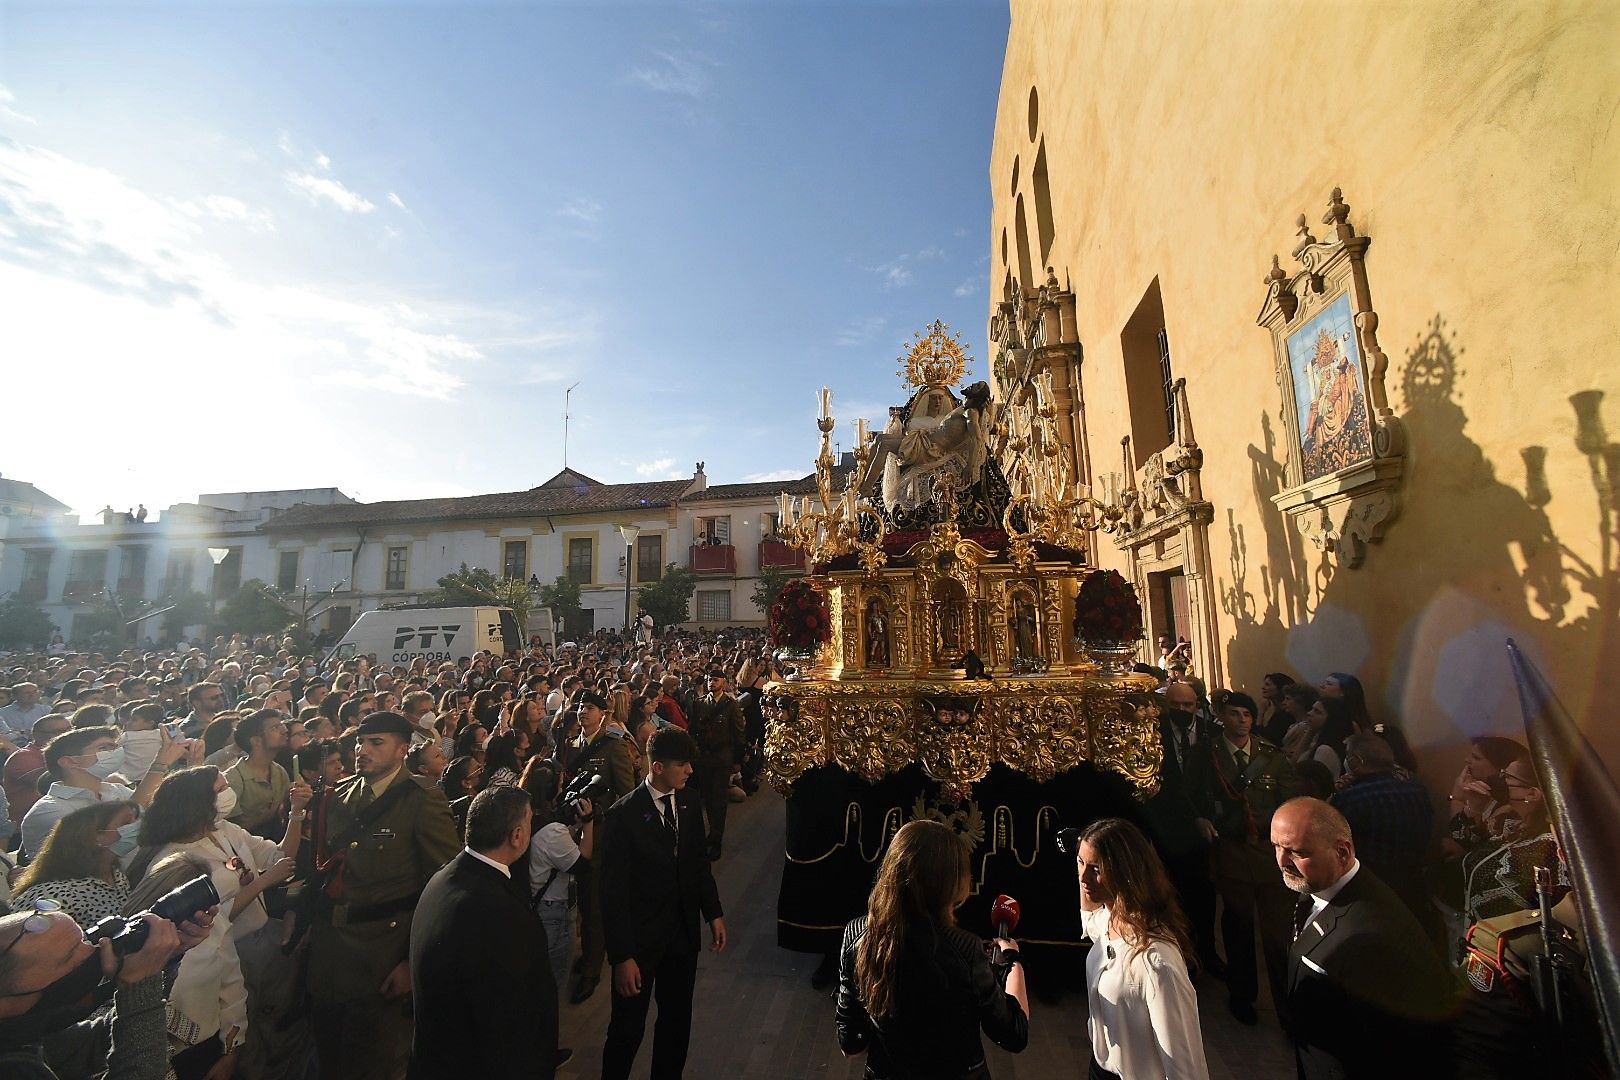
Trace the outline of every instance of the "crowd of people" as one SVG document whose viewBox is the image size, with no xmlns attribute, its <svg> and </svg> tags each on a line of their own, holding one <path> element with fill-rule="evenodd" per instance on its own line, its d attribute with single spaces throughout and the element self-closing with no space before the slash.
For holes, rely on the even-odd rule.
<svg viewBox="0 0 1620 1080">
<path fill-rule="evenodd" d="M 610 980 L 613 1016 L 604 1037 L 603 1076 L 628 1076 L 652 1000 L 659 1004 L 652 1054 L 654 1076 L 679 1076 L 686 1055 L 700 926 L 708 924 L 713 949 L 725 947 L 725 922 L 709 865 L 722 856 L 727 806 L 757 791 L 764 727 L 760 695 L 775 672 L 760 631 L 669 635 L 650 641 L 606 635 L 558 649 L 535 643 L 521 655 L 377 666 L 367 656 L 324 663 L 275 638 L 222 637 L 169 652 L 14 654 L 0 683 L 0 889 L 12 914 L 0 920 L 0 1063 L 11 1053 L 41 1076 L 95 1076 L 115 1063 L 117 1076 L 210 1080 L 330 1077 L 549 1076 L 573 1051 L 556 1046 L 558 1004 L 585 1002 Z M 141 965 L 60 998 L 27 993 L 39 973 L 17 962 L 54 936 L 84 944 L 105 918 L 144 914 L 155 898 L 197 876 L 211 881 L 218 903 L 164 932 Z M 49 1036 L 47 1027 L 101 1023 L 100 1042 Z M 468 1014 L 446 992 L 486 998 L 492 985 L 518 989 Z M 141 1040 L 145 1054 L 108 1056 L 120 1041 Z M 442 1024 L 454 1013 L 458 1037 L 447 1040 Z M 125 985 L 139 973 L 141 997 Z"/>
<path fill-rule="evenodd" d="M 605 635 L 579 646 L 382 667 L 365 656 L 324 664 L 275 639 L 222 638 L 169 653 L 13 655 L 0 694 L 0 829 L 11 915 L 0 919 L 0 1063 L 26 1063 L 19 1075 L 181 1078 L 549 1076 L 573 1051 L 557 1046 L 559 1006 L 612 988 L 601 1075 L 628 1077 L 656 999 L 652 1075 L 678 1077 L 685 1063 L 702 926 L 721 951 L 726 923 L 710 866 L 724 855 L 726 808 L 757 790 L 774 665 L 761 633 L 631 639 Z M 1058 845 L 1074 858 L 1086 957 L 1091 1077 L 1207 1077 L 1197 997 L 1221 982 L 1233 1017 L 1255 1025 L 1262 973 L 1303 1076 L 1509 1076 L 1545 1061 L 1547 1034 L 1501 944 L 1545 898 L 1579 937 L 1542 783 L 1523 744 L 1502 737 L 1473 739 L 1439 822 L 1400 727 L 1372 720 L 1360 681 L 1338 672 L 1309 687 L 1280 672 L 1263 677 L 1260 696 L 1205 688 L 1166 641 L 1159 687 L 1138 706 L 1161 735 L 1161 784 L 1136 821 L 1108 818 L 1064 831 Z M 1005 936 L 986 949 L 952 917 L 972 885 L 965 848 L 945 826 L 917 820 L 891 839 L 863 917 L 850 924 L 836 960 L 838 1045 L 865 1058 L 868 1077 L 988 1076 L 980 1034 L 1015 1052 L 1029 1040 L 1029 1006 L 1017 942 Z M 149 911 L 199 877 L 212 885 L 211 902 L 164 921 Z M 99 937 L 132 918 L 153 927 L 144 945 L 119 959 Z M 1481 987 L 1481 963 L 1501 980 Z"/>
</svg>

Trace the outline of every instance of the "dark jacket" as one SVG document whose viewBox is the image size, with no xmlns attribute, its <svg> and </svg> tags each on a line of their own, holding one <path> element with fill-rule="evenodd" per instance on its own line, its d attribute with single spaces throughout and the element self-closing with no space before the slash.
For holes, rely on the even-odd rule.
<svg viewBox="0 0 1620 1080">
<path fill-rule="evenodd" d="M 514 882 L 464 851 L 430 879 L 417 908 L 410 936 L 410 961 L 415 1020 L 409 1073 L 410 1080 L 460 1077 L 550 1079 L 555 1071 L 558 1012 L 556 986 L 550 967 L 544 929 L 526 902 L 526 882 Z"/>
<path fill-rule="evenodd" d="M 898 985 L 900 1002 L 896 1015 L 874 1022 L 860 1001 L 855 972 L 856 950 L 867 929 L 864 915 L 847 924 L 842 945 L 835 1022 L 840 1049 L 847 1054 L 867 1052 L 866 1077 L 884 1080 L 940 1080 L 988 1077 L 980 1031 L 1011 1052 L 1020 1052 L 1028 1043 L 1028 1020 L 1016 999 L 1007 993 L 991 967 L 980 938 L 953 925 L 932 933 L 921 930 L 911 936 L 901 956 Z"/>
<path fill-rule="evenodd" d="M 1159 727 L 1162 755 L 1159 791 L 1144 804 L 1146 815 L 1163 850 L 1168 854 L 1177 855 L 1207 847 L 1207 842 L 1195 823 L 1202 814 L 1194 802 L 1186 773 L 1198 755 L 1208 753 L 1208 743 L 1217 735 L 1198 721 L 1195 714 L 1189 725 L 1196 741 L 1188 744 L 1184 760 L 1178 760 L 1176 750 L 1177 736 L 1176 722 L 1167 710 L 1160 716 Z"/>
<path fill-rule="evenodd" d="M 721 917 L 723 912 L 707 854 L 707 841 L 701 805 L 684 791 L 676 795 L 679 840 L 668 832 L 645 784 L 641 784 L 605 812 L 599 838 L 598 872 L 607 958 L 613 965 L 632 958 L 644 965 L 671 951 L 699 952 L 701 945 L 701 923 Z"/>
<path fill-rule="evenodd" d="M 695 701 L 689 713 L 689 731 L 697 745 L 703 762 L 734 763 L 741 759 L 745 742 L 746 721 L 737 699 L 729 695 L 718 695 L 709 694 Z"/>
<path fill-rule="evenodd" d="M 1297 772 L 1279 748 L 1251 734 L 1248 765 L 1240 771 L 1223 735 L 1217 728 L 1212 736 L 1193 749 L 1185 773 L 1186 790 L 1199 816 L 1213 822 L 1222 840 L 1229 840 L 1270 853 L 1270 819 L 1279 805 L 1301 793 Z"/>
<path fill-rule="evenodd" d="M 1304 1080 L 1353 1080 L 1357 1078 L 1438 1080 L 1450 1074 L 1451 1056 L 1444 1019 L 1452 1002 L 1451 978 L 1412 914 L 1395 894 L 1364 865 L 1290 946 L 1286 1000 L 1300 1077 Z"/>
</svg>

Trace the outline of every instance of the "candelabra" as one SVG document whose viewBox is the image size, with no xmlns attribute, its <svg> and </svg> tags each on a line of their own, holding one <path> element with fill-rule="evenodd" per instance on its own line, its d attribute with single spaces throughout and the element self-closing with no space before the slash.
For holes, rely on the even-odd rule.
<svg viewBox="0 0 1620 1080">
<path fill-rule="evenodd" d="M 882 544 L 888 528 L 881 514 L 858 492 L 872 454 L 866 418 L 855 420 L 855 468 L 847 475 L 841 495 L 836 488 L 837 459 L 832 448 L 832 433 L 837 425 L 831 413 L 831 390 L 824 387 L 819 392 L 820 409 L 817 424 L 821 439 L 815 474 L 820 509 L 813 508 L 810 496 L 803 496 L 797 504 L 786 491 L 777 498 L 782 532 L 787 542 L 806 551 L 812 567 L 824 565 L 841 556 L 855 553 L 863 570 L 873 575 L 888 562 Z"/>
</svg>

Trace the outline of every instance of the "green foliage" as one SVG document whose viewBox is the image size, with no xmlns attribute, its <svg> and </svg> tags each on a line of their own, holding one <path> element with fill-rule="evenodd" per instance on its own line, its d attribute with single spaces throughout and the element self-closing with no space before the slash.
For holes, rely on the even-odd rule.
<svg viewBox="0 0 1620 1080">
<path fill-rule="evenodd" d="M 660 627 L 687 622 L 689 615 L 689 602 L 695 590 L 697 577 L 689 568 L 671 562 L 666 566 L 660 581 L 641 586 L 637 593 L 639 607 L 653 618 L 655 625 Z"/>
<path fill-rule="evenodd" d="M 171 609 L 162 616 L 165 640 L 178 640 L 185 627 L 203 624 L 209 620 L 210 602 L 204 594 L 195 590 L 188 590 L 165 598 L 161 605 Z"/>
<path fill-rule="evenodd" d="M 0 648 L 13 649 L 44 648 L 56 627 L 38 605 L 23 600 L 15 594 L 9 594 L 0 599 Z"/>
<path fill-rule="evenodd" d="M 540 606 L 550 608 L 554 619 L 566 626 L 573 625 L 579 614 L 583 609 L 579 584 L 564 576 L 558 576 L 552 584 L 544 585 L 539 589 L 538 601 Z"/>
<path fill-rule="evenodd" d="M 113 594 L 105 589 L 95 595 L 93 610 L 76 614 L 72 624 L 72 633 L 76 642 L 106 647 L 121 644 L 125 639 L 125 619 L 124 614 Z"/>
<path fill-rule="evenodd" d="M 220 605 L 215 621 L 222 632 L 255 635 L 280 632 L 299 619 L 299 611 L 283 597 L 279 591 L 257 579 L 250 579 L 242 584 L 236 593 Z"/>
<path fill-rule="evenodd" d="M 763 566 L 760 570 L 760 576 L 751 596 L 752 603 L 763 613 L 768 613 L 783 589 L 796 575 L 789 568 L 777 566 Z"/>
<path fill-rule="evenodd" d="M 408 606 L 494 606 L 511 608 L 521 633 L 526 639 L 529 615 L 534 605 L 534 596 L 526 582 L 519 579 L 498 577 L 487 569 L 470 567 L 464 561 L 457 570 L 438 579 L 438 589 L 424 595 L 420 602 Z M 575 607 L 578 607 L 578 587 L 573 585 Z M 544 586 L 541 590 L 542 597 L 546 592 Z"/>
</svg>

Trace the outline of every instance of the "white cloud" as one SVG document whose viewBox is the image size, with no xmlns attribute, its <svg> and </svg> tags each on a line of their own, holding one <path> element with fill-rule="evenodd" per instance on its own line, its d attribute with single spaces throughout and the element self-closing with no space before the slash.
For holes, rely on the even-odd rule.
<svg viewBox="0 0 1620 1080">
<path fill-rule="evenodd" d="M 37 123 L 36 119 L 11 107 L 15 101 L 13 93 L 4 84 L 0 84 L 0 119 L 16 123 L 32 125 Z"/>
<path fill-rule="evenodd" d="M 601 203 L 588 197 L 581 196 L 570 199 L 557 211 L 559 215 L 571 218 L 588 225 L 599 223 L 604 208 Z"/>
<path fill-rule="evenodd" d="M 401 210 L 408 210 L 402 198 L 396 193 L 391 191 L 387 193 L 387 200 L 397 208 Z"/>
<path fill-rule="evenodd" d="M 239 223 L 256 232 L 269 232 L 275 229 L 274 219 L 268 210 L 250 207 L 240 199 L 224 195 L 210 195 L 197 200 L 182 200 L 174 204 L 181 212 L 192 218 L 206 218 L 226 222 Z"/>
<path fill-rule="evenodd" d="M 659 93 L 695 99 L 706 96 L 711 84 L 707 69 L 714 66 L 714 62 L 701 54 L 691 52 L 679 53 L 667 51 L 656 51 L 654 63 L 633 68 L 629 74 L 630 79 Z"/>
<path fill-rule="evenodd" d="M 638 476 L 649 479 L 682 479 L 681 471 L 674 469 L 675 461 L 674 457 L 663 457 L 651 461 L 635 465 L 633 470 Z"/>
<path fill-rule="evenodd" d="M 278 131 L 277 141 L 277 145 L 281 152 L 289 156 L 296 156 L 296 149 L 289 132 L 285 130 Z"/>
<path fill-rule="evenodd" d="M 856 347 L 871 343 L 884 331 L 888 324 L 887 318 L 883 316 L 867 316 L 854 320 L 835 334 L 834 343 L 841 347 Z"/>
<path fill-rule="evenodd" d="M 330 157 L 317 150 L 314 160 L 315 165 L 321 170 L 325 171 L 330 169 Z"/>
<path fill-rule="evenodd" d="M 767 472 L 747 474 L 742 477 L 740 482 L 750 483 L 786 482 L 801 479 L 807 474 L 808 470 L 800 470 L 785 469 Z"/>
<path fill-rule="evenodd" d="M 325 200 L 347 213 L 370 213 L 376 209 L 375 204 L 332 178 L 320 177 L 307 173 L 289 173 L 286 178 L 290 187 L 306 197 L 313 205 Z"/>
<path fill-rule="evenodd" d="M 944 252 L 938 247 L 926 247 L 915 252 L 903 253 L 881 264 L 865 267 L 870 272 L 878 275 L 884 289 L 903 288 L 913 281 L 913 267 L 918 262 L 935 260 L 943 256 Z"/>
<path fill-rule="evenodd" d="M 988 287 L 988 276 L 980 274 L 967 279 L 954 288 L 953 295 L 960 298 L 966 298 L 982 292 Z"/>
</svg>

